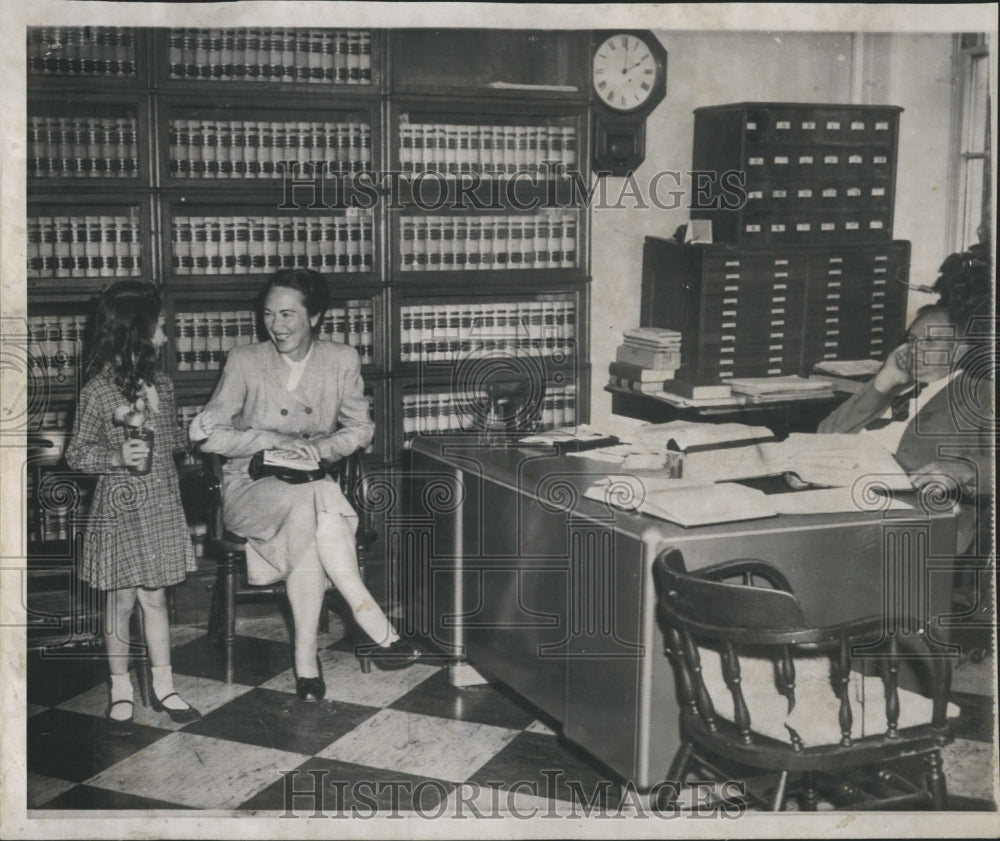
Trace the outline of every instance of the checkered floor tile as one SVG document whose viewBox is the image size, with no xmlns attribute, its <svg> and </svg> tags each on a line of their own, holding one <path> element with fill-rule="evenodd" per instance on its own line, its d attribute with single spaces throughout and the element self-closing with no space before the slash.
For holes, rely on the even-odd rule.
<svg viewBox="0 0 1000 841">
<path fill-rule="evenodd" d="M 106 721 L 107 690 L 101 658 L 30 658 L 28 671 L 27 740 L 27 805 L 32 816 L 43 817 L 50 810 L 108 810 L 177 809 L 282 812 L 302 798 L 305 810 L 314 807 L 313 792 L 322 791 L 324 809 L 378 812 L 479 813 L 500 807 L 538 815 L 541 810 L 572 811 L 574 804 L 593 801 L 612 809 L 620 807 L 620 784 L 607 770 L 557 735 L 558 726 L 499 685 L 454 689 L 441 665 L 432 659 L 401 671 L 363 674 L 336 626 L 321 648 L 320 659 L 328 691 L 324 701 L 306 704 L 296 697 L 287 630 L 281 620 L 264 617 L 244 621 L 238 629 L 235 683 L 224 684 L 220 651 L 198 628 L 175 628 L 174 667 L 177 690 L 204 714 L 201 720 L 183 726 L 137 702 L 132 733 L 122 736 Z M 991 660 L 960 672 L 962 691 L 954 694 L 964 713 L 956 723 L 957 741 L 944 752 L 952 808 L 993 809 Z"/>
</svg>

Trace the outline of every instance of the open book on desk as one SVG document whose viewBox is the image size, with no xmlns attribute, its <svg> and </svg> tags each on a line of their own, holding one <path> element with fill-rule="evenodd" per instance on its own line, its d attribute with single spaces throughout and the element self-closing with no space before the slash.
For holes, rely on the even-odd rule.
<svg viewBox="0 0 1000 841">
<path fill-rule="evenodd" d="M 597 481 L 583 495 L 611 507 L 635 511 L 686 527 L 693 527 L 786 515 L 807 515 L 912 509 L 909 504 L 876 494 L 854 493 L 852 488 L 842 487 L 772 494 L 734 483 L 707 484 L 680 479 L 670 479 L 654 474 L 643 476 L 619 473 Z"/>
<path fill-rule="evenodd" d="M 851 487 L 860 480 L 870 479 L 872 485 L 895 491 L 913 490 L 909 477 L 891 453 L 865 436 L 853 434 L 813 434 L 795 433 L 783 441 L 750 446 L 692 453 L 685 456 L 684 475 L 689 481 L 722 482 L 786 474 L 792 474 L 805 484 L 823 487 Z"/>
<path fill-rule="evenodd" d="M 642 443 L 654 445 L 661 449 L 665 448 L 686 452 L 692 452 L 704 449 L 732 446 L 757 441 L 773 441 L 776 437 L 768 427 L 734 423 L 719 423 L 695 422 L 678 420 L 659 424 L 650 424 L 636 432 L 636 436 Z"/>
</svg>

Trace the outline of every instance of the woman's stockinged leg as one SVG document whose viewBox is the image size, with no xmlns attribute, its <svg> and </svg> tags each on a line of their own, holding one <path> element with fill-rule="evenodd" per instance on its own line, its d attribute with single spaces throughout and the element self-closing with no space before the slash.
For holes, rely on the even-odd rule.
<svg viewBox="0 0 1000 841">
<path fill-rule="evenodd" d="M 293 615 L 294 629 L 294 662 L 296 675 L 301 678 L 309 678 L 318 676 L 317 651 L 318 624 L 325 596 L 326 582 L 326 575 L 321 567 L 314 562 L 302 561 L 286 578 L 286 592 Z"/>
<path fill-rule="evenodd" d="M 325 573 L 344 598 L 359 626 L 373 641 L 382 646 L 388 646 L 400 637 L 363 582 L 358 567 L 355 545 L 355 526 L 338 512 L 323 512 L 318 515 L 316 539 L 320 562 Z"/>
</svg>

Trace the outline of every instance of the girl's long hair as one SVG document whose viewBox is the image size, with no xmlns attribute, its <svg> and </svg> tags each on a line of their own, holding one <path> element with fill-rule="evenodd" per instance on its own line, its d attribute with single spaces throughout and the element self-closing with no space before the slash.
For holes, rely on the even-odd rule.
<svg viewBox="0 0 1000 841">
<path fill-rule="evenodd" d="M 86 369 L 88 378 L 95 376 L 107 366 L 113 374 L 115 383 L 130 402 L 136 400 L 143 384 L 152 384 L 158 367 L 158 353 L 152 342 L 162 308 L 162 299 L 156 287 L 146 282 L 129 280 L 116 283 L 101 293 L 97 305 Z"/>
</svg>

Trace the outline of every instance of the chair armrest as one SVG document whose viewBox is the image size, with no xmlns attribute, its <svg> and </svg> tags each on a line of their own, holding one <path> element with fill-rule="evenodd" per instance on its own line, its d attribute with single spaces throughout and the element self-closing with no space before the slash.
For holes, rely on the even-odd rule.
<svg viewBox="0 0 1000 841">
<path fill-rule="evenodd" d="M 790 582 L 776 567 L 762 560 L 751 558 L 739 558 L 722 562 L 700 570 L 693 572 L 692 575 L 714 581 L 718 581 L 743 575 L 761 578 L 766 581 L 773 587 L 788 593 L 793 592 Z"/>
</svg>

